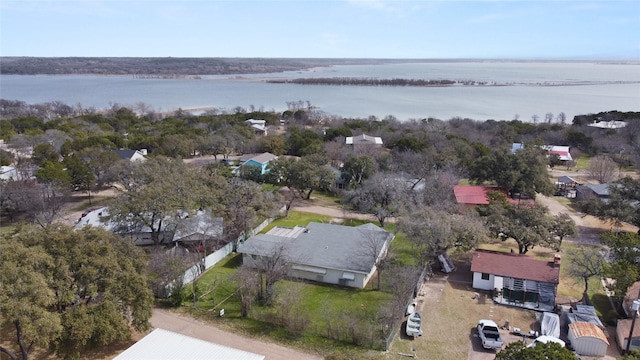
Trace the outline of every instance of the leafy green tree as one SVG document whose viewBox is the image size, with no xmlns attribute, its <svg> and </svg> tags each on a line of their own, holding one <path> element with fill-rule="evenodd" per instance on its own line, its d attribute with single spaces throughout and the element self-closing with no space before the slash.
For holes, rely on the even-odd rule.
<svg viewBox="0 0 640 360">
<path fill-rule="evenodd" d="M 208 180 L 204 177 L 204 173 L 186 165 L 180 160 L 176 160 L 159 157 L 153 157 L 144 162 L 122 162 L 114 174 L 123 188 L 119 195 L 110 206 L 110 218 L 124 228 L 131 228 L 148 227 L 151 231 L 151 239 L 157 247 L 161 241 L 161 235 L 166 228 L 179 218 L 179 214 L 203 207 L 203 204 L 211 204 L 211 197 L 217 193 L 214 189 L 210 189 L 205 185 Z"/>
<path fill-rule="evenodd" d="M 0 166 L 8 166 L 12 164 L 14 157 L 13 153 L 10 152 L 3 149 L 0 149 Z"/>
<path fill-rule="evenodd" d="M 492 182 L 502 188 L 507 189 L 514 197 L 521 193 L 535 198 L 536 193 L 541 193 L 545 195 L 551 195 L 554 190 L 553 184 L 549 180 L 547 169 L 548 162 L 544 151 L 534 146 L 529 146 L 516 152 L 515 154 L 506 149 L 498 150 L 493 152 L 489 155 L 480 157 L 473 165 L 470 170 L 470 176 L 471 180 L 477 183 Z"/>
<path fill-rule="evenodd" d="M 322 135 L 321 135 L 314 131 L 309 129 L 300 130 L 299 128 L 294 126 L 295 127 L 290 127 L 287 141 L 289 145 L 288 155 L 301 156 L 318 153 L 322 152 Z"/>
<path fill-rule="evenodd" d="M 578 230 L 574 220 L 566 213 L 561 213 L 553 218 L 552 229 L 553 233 L 558 237 L 559 240 L 558 249 L 561 245 L 564 237 L 568 236 L 572 237 L 578 235 Z"/>
<path fill-rule="evenodd" d="M 129 339 L 131 335 L 131 329 L 142 331 L 147 329 L 153 303 L 153 297 L 147 285 L 145 272 L 146 262 L 144 254 L 130 242 L 100 228 L 87 228 L 77 231 L 68 226 L 58 225 L 44 228 L 25 228 L 15 235 L 0 239 L 0 297 L 2 320 L 13 324 L 18 339 L 17 344 L 24 360 L 33 345 L 44 347 L 52 344 L 60 356 L 77 358 L 82 351 Z M 1 351 L 8 354 L 11 350 L 2 347 Z"/>
<path fill-rule="evenodd" d="M 34 146 L 32 156 L 31 158 L 33 163 L 39 166 L 43 166 L 47 162 L 58 162 L 60 159 L 60 155 L 53 147 L 53 146 L 48 143 L 41 143 Z"/>
<path fill-rule="evenodd" d="M 547 246 L 555 249 L 559 249 L 559 240 L 554 236 L 553 229 L 553 218 L 548 215 L 546 208 L 538 205 L 526 206 L 518 207 L 510 204 L 504 205 L 500 205 L 495 202 L 483 208 L 479 208 L 479 212 L 485 216 L 489 230 L 503 241 L 510 239 L 515 240 L 518 245 L 519 253 L 524 254 L 537 245 Z"/>
<path fill-rule="evenodd" d="M 568 265 L 569 273 L 573 276 L 583 280 L 585 286 L 583 294 L 583 298 L 587 299 L 588 293 L 588 280 L 592 277 L 597 276 L 601 276 L 605 268 L 606 262 L 602 249 L 591 246 L 578 246 L 580 247 L 568 249 L 567 253 L 569 260 Z"/>
<path fill-rule="evenodd" d="M 605 275 L 610 278 L 617 280 L 608 286 L 609 290 L 614 291 L 614 297 L 617 301 L 621 301 L 628 289 L 632 284 L 640 279 L 640 266 L 638 266 L 638 259 L 640 259 L 640 235 L 632 233 L 624 232 L 616 233 L 612 232 L 608 232 L 602 235 L 602 243 L 610 249 L 609 256 L 610 262 L 605 265 L 604 270 Z"/>
<path fill-rule="evenodd" d="M 89 165 L 82 160 L 80 156 L 73 154 L 65 158 L 63 162 L 69 175 L 71 188 L 76 191 L 89 191 L 89 202 L 91 202 L 90 192 L 95 182 L 95 177 Z"/>
<path fill-rule="evenodd" d="M 401 217 L 399 226 L 402 231 L 412 243 L 422 265 L 426 266 L 441 253 L 445 253 L 452 249 L 456 249 L 464 252 L 473 248 L 488 237 L 487 230 L 479 217 L 471 212 L 463 215 L 450 213 L 429 207 L 425 207 L 412 213 L 412 216 L 405 216 Z"/>
<path fill-rule="evenodd" d="M 69 174 L 65 169 L 64 163 L 56 162 L 46 161 L 41 168 L 36 171 L 35 175 L 40 183 L 49 183 L 56 184 L 62 186 L 69 186 L 71 180 Z"/>
<path fill-rule="evenodd" d="M 345 162 L 343 168 L 343 176 L 348 184 L 351 186 L 360 186 L 363 182 L 365 180 L 374 174 L 375 170 L 375 163 L 371 157 L 364 155 L 362 156 L 350 155 Z"/>
<path fill-rule="evenodd" d="M 261 138 L 260 140 L 261 150 L 264 152 L 268 152 L 278 156 L 285 154 L 287 148 L 287 144 L 286 140 L 283 136 L 277 135 L 269 135 Z"/>
<path fill-rule="evenodd" d="M 498 360 L 546 360 L 550 359 L 557 360 L 574 360 L 576 359 L 575 355 L 571 351 L 557 343 L 552 342 L 544 343 L 538 343 L 532 347 L 528 347 L 523 341 L 518 341 L 509 344 L 497 353 L 495 359 Z"/>
<path fill-rule="evenodd" d="M 319 155 L 309 155 L 299 159 L 282 157 L 270 162 L 268 172 L 265 176 L 265 180 L 270 183 L 275 185 L 286 186 L 289 192 L 285 206 L 287 213 L 296 197 L 309 199 L 313 191 L 329 191 L 332 187 L 336 179 L 335 174 L 330 170 L 326 164 L 326 158 Z"/>
</svg>

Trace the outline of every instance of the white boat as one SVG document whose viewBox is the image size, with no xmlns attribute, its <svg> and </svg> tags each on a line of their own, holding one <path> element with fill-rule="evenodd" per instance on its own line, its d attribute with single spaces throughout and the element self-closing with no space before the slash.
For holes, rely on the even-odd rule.
<svg viewBox="0 0 640 360">
<path fill-rule="evenodd" d="M 414 303 L 410 303 L 412 304 L 409 304 L 406 310 L 406 314 L 404 315 L 410 315 L 414 313 L 415 313 L 416 308 L 416 304 Z"/>
<path fill-rule="evenodd" d="M 405 330 L 407 335 L 413 337 L 422 335 L 421 324 L 421 317 L 419 313 L 415 312 L 408 317 Z"/>
</svg>

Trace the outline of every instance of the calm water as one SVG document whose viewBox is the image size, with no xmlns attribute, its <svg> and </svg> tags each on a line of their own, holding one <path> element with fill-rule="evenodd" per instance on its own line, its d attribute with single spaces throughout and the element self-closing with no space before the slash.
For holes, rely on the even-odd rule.
<svg viewBox="0 0 640 360">
<path fill-rule="evenodd" d="M 142 101 L 157 111 L 211 107 L 228 110 L 238 107 L 282 111 L 287 109 L 287 102 L 302 100 L 310 103 L 326 113 L 347 117 L 384 117 L 390 115 L 402 120 L 432 117 L 447 119 L 458 116 L 482 120 L 490 119 L 509 120 L 517 116 L 526 122 L 536 115 L 542 120 L 546 113 L 565 113 L 569 122 L 574 115 L 613 110 L 626 111 L 640 111 L 640 63 L 606 64 L 591 62 L 443 62 L 376 65 L 353 65 L 311 69 L 307 71 L 233 76 L 207 76 L 200 80 L 180 79 L 138 79 L 131 77 L 105 76 L 34 76 L 0 75 L 0 98 L 36 103 L 58 100 L 71 105 L 79 103 L 86 107 L 104 108 L 114 103 L 131 106 Z M 265 79 L 289 79 L 305 77 L 350 77 L 387 79 L 395 78 L 435 80 L 441 79 L 489 82 L 511 86 L 394 87 L 297 85 L 291 84 L 268 84 Z"/>
</svg>

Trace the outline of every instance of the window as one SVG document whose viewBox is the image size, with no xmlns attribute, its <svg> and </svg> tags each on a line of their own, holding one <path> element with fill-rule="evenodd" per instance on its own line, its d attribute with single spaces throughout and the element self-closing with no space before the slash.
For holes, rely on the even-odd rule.
<svg viewBox="0 0 640 360">
<path fill-rule="evenodd" d="M 481 276 L 482 280 L 489 280 L 490 276 L 490 274 L 486 273 L 482 273 Z"/>
</svg>

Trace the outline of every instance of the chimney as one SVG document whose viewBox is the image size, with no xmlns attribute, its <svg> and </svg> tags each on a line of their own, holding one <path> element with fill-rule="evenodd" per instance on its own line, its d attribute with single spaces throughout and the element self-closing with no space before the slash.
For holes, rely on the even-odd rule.
<svg viewBox="0 0 640 360">
<path fill-rule="evenodd" d="M 560 267 L 561 259 L 561 255 L 557 254 L 556 254 L 554 256 L 554 268 L 558 268 Z"/>
</svg>

